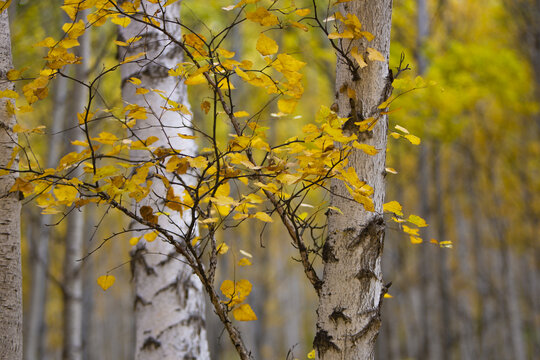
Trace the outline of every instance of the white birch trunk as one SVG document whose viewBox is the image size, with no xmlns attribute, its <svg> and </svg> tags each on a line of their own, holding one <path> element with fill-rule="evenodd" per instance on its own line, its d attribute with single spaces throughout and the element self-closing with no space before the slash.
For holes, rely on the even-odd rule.
<svg viewBox="0 0 540 360">
<path fill-rule="evenodd" d="M 173 246 L 159 239 L 148 244 L 142 239 L 134 252 L 135 304 L 136 341 L 135 358 L 148 360 L 157 359 L 209 359 L 205 325 L 204 295 L 202 284 L 187 265 L 183 263 Z M 129 48 L 120 48 L 120 58 L 124 58 L 142 52 L 146 52 L 146 60 L 122 66 L 122 95 L 125 102 L 147 107 L 148 119 L 139 120 L 134 131 L 141 140 L 153 135 L 160 139 L 151 146 L 168 148 L 172 147 L 187 155 L 195 155 L 196 146 L 195 141 L 178 137 L 178 133 L 191 134 L 191 117 L 172 112 L 166 112 L 161 108 L 166 106 L 166 101 L 153 91 L 143 96 L 135 94 L 135 86 L 126 81 L 131 77 L 136 77 L 142 80 L 142 86 L 163 91 L 166 96 L 177 102 L 188 106 L 186 86 L 176 78 L 169 77 L 167 71 L 182 61 L 181 49 L 171 43 L 165 35 L 151 27 L 132 21 L 128 28 L 120 28 L 119 35 L 124 41 L 135 36 L 144 37 Z M 147 14 L 154 15 L 162 22 L 163 16 L 169 21 L 166 25 L 167 31 L 177 39 L 181 39 L 181 27 L 174 23 L 180 17 L 180 2 L 162 9 L 167 13 L 162 13 L 159 6 L 146 1 L 142 1 Z M 169 213 L 174 212 L 163 209 L 163 203 L 158 196 L 165 197 L 164 187 L 159 185 L 160 179 L 154 179 L 153 192 L 143 202 L 136 205 L 137 214 L 141 205 L 151 206 L 156 211 L 160 209 Z M 189 222 L 189 211 L 185 211 L 183 220 L 178 214 L 160 217 L 160 225 L 177 233 L 186 233 L 185 221 Z M 143 161 L 149 159 L 148 153 L 143 151 L 132 151 L 132 158 Z M 186 174 L 183 180 L 192 184 L 192 176 Z M 183 189 L 176 185 L 175 194 L 181 194 Z M 181 236 L 177 241 L 181 243 L 185 240 Z"/>
<path fill-rule="evenodd" d="M 0 176 L 0 359 L 21 360 L 23 353 L 22 330 L 22 282 L 20 240 L 20 205 L 17 193 L 8 193 L 14 182 L 15 176 L 11 174 Z M 12 131 L 15 121 L 15 117 L 6 111 L 6 99 L 0 99 L 0 167 L 6 167 L 10 161 L 12 152 L 17 140 L 16 136 Z M 12 83 L 7 81 L 6 74 L 12 67 L 12 60 L 10 34 L 8 15 L 7 11 L 3 11 L 0 15 L 0 90 L 14 89 Z M 17 169 L 16 161 L 11 167 Z"/>
<path fill-rule="evenodd" d="M 359 178 L 367 182 L 374 190 L 373 199 L 376 212 L 368 212 L 358 203 L 343 199 L 350 197 L 343 183 L 336 181 L 332 183 L 332 205 L 341 209 L 343 216 L 332 210 L 328 220 L 329 226 L 327 239 L 323 251 L 324 272 L 318 311 L 317 333 L 314 342 L 320 359 L 374 359 L 375 343 L 381 323 L 380 314 L 384 290 L 382 276 L 381 261 L 385 223 L 382 216 L 385 191 L 385 165 L 388 120 L 385 116 L 379 119 L 371 134 L 360 133 L 358 138 L 380 150 L 376 156 L 369 156 L 358 150 L 353 150 L 349 157 L 349 165 L 355 168 Z M 391 83 L 388 62 L 372 62 L 358 73 L 359 78 L 354 77 L 343 60 L 338 57 L 336 78 L 337 100 L 340 116 L 364 119 L 376 115 L 378 106 L 388 97 Z M 368 46 L 379 50 L 388 61 L 389 55 L 392 1 L 359 0 L 340 4 L 339 11 L 345 16 L 350 13 L 356 15 L 362 24 L 362 28 L 374 34 L 375 38 L 369 45 L 365 39 L 355 42 L 361 53 Z M 345 85 L 356 91 L 355 107 L 352 107 L 346 92 L 339 92 Z"/>
<path fill-rule="evenodd" d="M 84 209 L 74 209 L 68 218 L 68 223 L 65 236 L 64 275 L 64 329 L 63 360 L 81 360 L 83 353 L 83 284 L 82 261 L 84 246 Z M 77 54 L 82 57 L 82 63 L 76 66 L 76 78 L 82 81 L 86 81 L 90 62 L 90 31 L 89 29 L 79 38 L 80 46 Z M 67 119 L 68 129 L 77 119 L 76 113 L 85 111 L 88 99 L 86 89 L 75 83 L 76 87 L 72 101 L 75 107 L 75 114 Z M 75 127 L 72 140 L 83 140 L 84 135 L 81 129 Z M 82 171 L 73 172 L 73 176 L 82 176 Z"/>
</svg>

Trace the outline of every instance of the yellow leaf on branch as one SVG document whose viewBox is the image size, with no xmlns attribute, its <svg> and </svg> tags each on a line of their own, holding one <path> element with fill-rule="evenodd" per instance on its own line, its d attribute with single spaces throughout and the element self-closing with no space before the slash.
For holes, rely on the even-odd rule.
<svg viewBox="0 0 540 360">
<path fill-rule="evenodd" d="M 233 314 L 234 318 L 238 321 L 252 321 L 257 320 L 257 317 L 253 311 L 249 304 L 243 304 L 233 310 Z"/>
<path fill-rule="evenodd" d="M 115 281 L 115 277 L 112 275 L 104 275 L 97 278 L 97 284 L 105 291 L 113 285 Z"/>
<path fill-rule="evenodd" d="M 269 37 L 268 37 L 263 33 L 261 33 L 258 39 L 256 44 L 256 48 L 259 53 L 264 56 L 275 54 L 278 50 L 279 49 L 278 45 L 274 40 Z"/>
</svg>

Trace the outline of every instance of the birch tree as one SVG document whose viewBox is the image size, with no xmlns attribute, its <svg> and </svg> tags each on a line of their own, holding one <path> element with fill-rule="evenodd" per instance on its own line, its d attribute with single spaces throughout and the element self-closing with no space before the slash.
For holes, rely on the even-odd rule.
<svg viewBox="0 0 540 360">
<path fill-rule="evenodd" d="M 20 205 L 18 192 L 9 192 L 17 178 L 10 171 L 2 170 L 0 177 L 0 358 L 17 360 L 22 359 L 23 352 L 22 331 L 22 282 L 20 240 Z M 13 107 L 9 98 L 3 98 L 0 103 L 0 167 L 17 169 L 17 162 L 13 160 L 12 155 L 17 138 L 13 131 L 15 120 L 13 113 Z M 4 1 L 0 8 L 0 92 L 13 92 L 13 84 L 8 81 L 8 71 L 12 70 L 12 61 L 10 33 L 7 6 Z"/>
<path fill-rule="evenodd" d="M 339 51 L 336 72 L 336 109 L 339 116 L 349 118 L 343 129 L 355 134 L 365 143 L 379 150 L 376 155 L 368 155 L 360 149 L 352 149 L 348 157 L 349 166 L 355 169 L 360 179 L 372 187 L 373 208 L 348 200 L 349 192 L 343 182 L 331 181 L 332 205 L 340 209 L 343 214 L 331 210 L 328 219 L 328 235 L 323 251 L 324 270 L 318 310 L 317 332 L 314 343 L 320 359 L 373 359 L 376 339 L 379 331 L 382 301 L 385 290 L 382 277 L 381 262 L 385 224 L 382 216 L 385 191 L 385 152 L 387 140 L 387 115 L 381 115 L 379 106 L 390 97 L 392 77 L 388 67 L 392 4 L 391 0 L 378 1 L 377 0 L 344 2 L 338 8 L 344 18 L 356 15 L 363 29 L 375 37 L 370 43 L 366 37 L 354 40 L 340 40 L 341 49 L 352 48 L 351 52 L 361 55 L 367 53 L 372 60 L 373 48 L 384 57 L 385 62 L 367 60 L 366 64 L 359 64 L 363 59 L 356 57 L 354 64 Z M 358 124 L 367 119 L 375 123 L 372 130 L 360 131 Z"/>
<path fill-rule="evenodd" d="M 136 359 L 209 359 L 205 325 L 204 295 L 201 282 L 193 273 L 190 267 L 183 262 L 172 245 L 163 241 L 146 238 L 139 242 L 133 251 L 133 269 L 135 280 Z M 144 13 L 162 24 L 168 35 L 147 24 L 134 21 L 128 26 L 119 30 L 120 41 L 127 41 L 141 35 L 141 40 L 127 48 L 120 48 L 121 60 L 145 51 L 147 61 L 122 65 L 122 97 L 127 104 L 136 104 L 146 109 L 147 119 L 140 121 L 133 130 L 133 139 L 159 138 L 153 146 L 173 149 L 192 156 L 196 154 L 196 145 L 193 139 L 185 139 L 192 134 L 191 118 L 188 108 L 186 86 L 168 74 L 168 70 L 182 62 L 181 49 L 172 43 L 169 37 L 181 39 L 181 27 L 177 22 L 180 15 L 180 1 L 165 8 L 145 0 L 142 4 Z M 190 212 L 186 212 L 183 218 L 179 216 L 161 217 L 159 223 L 163 228 L 168 229 L 184 237 L 198 230 L 188 228 Z M 152 190 L 156 195 L 151 195 L 143 202 L 136 205 L 136 211 L 143 213 L 146 208 L 161 209 L 167 190 L 155 184 Z M 185 106 L 184 114 L 166 112 L 169 99 Z M 143 87 L 161 91 L 147 93 L 141 96 L 135 93 L 136 88 L 132 82 L 139 78 Z M 139 161 L 150 160 L 147 152 L 134 150 L 131 158 Z M 186 184 L 193 184 L 193 174 L 186 173 L 182 178 Z M 184 189 L 180 186 L 174 186 L 175 193 L 180 194 Z"/>
</svg>

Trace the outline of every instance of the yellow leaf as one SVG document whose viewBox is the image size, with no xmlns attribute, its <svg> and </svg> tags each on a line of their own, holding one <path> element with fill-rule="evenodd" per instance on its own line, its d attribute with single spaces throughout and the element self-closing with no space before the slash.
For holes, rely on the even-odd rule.
<svg viewBox="0 0 540 360">
<path fill-rule="evenodd" d="M 126 57 L 120 64 L 122 64 L 134 61 L 138 59 L 146 54 L 145 52 L 140 52 L 140 53 L 130 56 Z"/>
<path fill-rule="evenodd" d="M 399 125 L 395 125 L 395 128 L 400 131 L 406 134 L 409 134 L 409 131 L 405 128 Z"/>
<path fill-rule="evenodd" d="M 156 233 L 158 232 L 155 231 L 148 233 L 144 235 L 144 239 L 148 242 L 152 242 L 156 239 L 158 234 Z"/>
<path fill-rule="evenodd" d="M 424 219 L 417 215 L 410 215 L 407 220 L 409 222 L 419 227 L 427 227 L 428 225 Z"/>
<path fill-rule="evenodd" d="M 354 36 L 353 32 L 347 29 L 342 32 L 343 33 L 333 32 L 328 35 L 328 39 L 334 39 L 347 38 L 351 39 L 355 37 Z"/>
<path fill-rule="evenodd" d="M 356 46 L 352 48 L 350 53 L 356 61 L 360 67 L 361 68 L 367 67 L 368 65 L 365 61 L 363 57 L 359 52 L 357 47 Z"/>
<path fill-rule="evenodd" d="M 242 117 L 246 117 L 250 115 L 248 112 L 244 111 L 239 111 L 234 113 L 234 116 L 238 118 Z"/>
<path fill-rule="evenodd" d="M 383 204 L 383 211 L 388 212 L 394 213 L 395 214 L 401 216 L 403 215 L 402 211 L 402 207 L 400 203 L 396 201 L 390 201 L 390 202 Z"/>
<path fill-rule="evenodd" d="M 143 82 L 138 78 L 132 77 L 128 79 L 128 83 L 129 82 L 135 85 L 139 85 Z"/>
<path fill-rule="evenodd" d="M 186 79 L 185 82 L 186 85 L 194 85 L 207 83 L 207 81 L 204 75 L 202 74 L 196 74 L 198 75 L 191 76 Z"/>
<path fill-rule="evenodd" d="M 151 91 L 145 88 L 137 88 L 135 92 L 135 94 L 143 95 L 148 93 Z"/>
<path fill-rule="evenodd" d="M 66 23 L 62 26 L 62 30 L 66 33 L 67 33 L 70 39 L 75 39 L 82 35 L 85 31 L 85 24 L 83 20 L 79 20 L 78 22 L 72 23 Z"/>
<path fill-rule="evenodd" d="M 252 321 L 257 320 L 257 317 L 251 308 L 249 304 L 243 304 L 233 310 L 233 314 L 234 318 L 238 321 Z"/>
<path fill-rule="evenodd" d="M 311 10 L 308 8 L 304 8 L 306 9 L 299 9 L 295 11 L 295 14 L 299 16 L 303 16 L 302 17 L 307 15 L 310 14 Z"/>
<path fill-rule="evenodd" d="M 238 265 L 242 267 L 247 266 L 248 266 L 252 265 L 251 261 L 248 258 L 244 257 L 242 258 L 238 261 Z"/>
<path fill-rule="evenodd" d="M 315 359 L 316 355 L 316 351 L 314 349 L 312 350 L 307 354 L 307 358 L 310 359 Z"/>
<path fill-rule="evenodd" d="M 368 59 L 372 61 L 378 61 L 385 62 L 386 60 L 382 54 L 377 50 L 370 47 L 367 48 L 368 55 Z"/>
<path fill-rule="evenodd" d="M 136 246 L 140 239 L 140 237 L 131 237 L 129 241 L 129 244 L 132 246 Z"/>
<path fill-rule="evenodd" d="M 19 96 L 20 95 L 16 92 L 12 90 L 2 90 L 4 91 L 0 91 L 0 98 L 8 98 L 17 99 Z"/>
<path fill-rule="evenodd" d="M 411 228 L 405 225 L 403 225 L 403 232 L 404 232 L 412 236 L 419 236 L 419 229 Z"/>
<path fill-rule="evenodd" d="M 106 275 L 98 277 L 97 282 L 98 285 L 105 291 L 113 285 L 115 281 L 115 277 L 112 275 Z"/>
<path fill-rule="evenodd" d="M 219 48 L 217 51 L 219 55 L 220 55 L 225 58 L 231 58 L 235 56 L 235 52 L 233 52 L 226 50 L 222 48 Z"/>
<path fill-rule="evenodd" d="M 260 220 L 264 222 L 273 222 L 272 218 L 266 213 L 264 212 L 258 212 L 254 214 L 253 217 Z"/>
<path fill-rule="evenodd" d="M 223 242 L 217 246 L 217 253 L 221 255 L 223 255 L 227 253 L 229 249 L 228 245 L 225 243 Z"/>
<path fill-rule="evenodd" d="M 277 43 L 272 39 L 261 33 L 258 39 L 256 44 L 256 48 L 259 53 L 264 56 L 275 54 L 278 50 L 279 48 Z"/>
<path fill-rule="evenodd" d="M 291 21 L 290 24 L 292 26 L 300 29 L 306 32 L 308 31 L 308 27 L 303 24 L 299 23 L 300 22 Z"/>
<path fill-rule="evenodd" d="M 359 143 L 355 141 L 353 144 L 353 147 L 357 149 L 361 150 L 365 153 L 369 155 L 376 155 L 378 152 L 378 150 L 374 147 L 371 145 Z"/>
<path fill-rule="evenodd" d="M 415 236 L 410 236 L 410 240 L 412 244 L 419 244 L 423 242 L 422 238 Z"/>
<path fill-rule="evenodd" d="M 115 24 L 125 28 L 126 27 L 130 24 L 131 20 L 129 17 L 125 17 L 115 16 L 116 17 L 112 17 L 111 22 Z"/>
<path fill-rule="evenodd" d="M 398 173 L 395 169 L 388 167 L 384 169 L 386 170 L 385 171 L 388 173 L 394 174 L 398 174 Z"/>
<path fill-rule="evenodd" d="M 387 293 L 385 293 L 384 296 L 384 298 L 393 298 L 393 296 Z"/>
<path fill-rule="evenodd" d="M 72 186 L 62 185 L 57 185 L 53 190 L 53 192 L 55 196 L 58 201 L 69 206 L 71 205 L 73 201 L 75 201 L 78 195 L 78 189 Z"/>
<path fill-rule="evenodd" d="M 408 134 L 403 136 L 412 144 L 415 145 L 419 145 L 421 142 L 420 138 L 416 136 L 411 134 Z"/>
<path fill-rule="evenodd" d="M 281 99 L 279 100 L 278 101 L 278 109 L 282 112 L 286 114 L 290 114 L 294 111 L 298 101 L 294 99 Z"/>
<path fill-rule="evenodd" d="M 247 19 L 257 23 L 263 26 L 270 26 L 279 24 L 279 20 L 276 15 L 269 12 L 266 8 L 262 7 L 258 7 L 255 11 L 251 12 L 247 12 L 246 15 Z"/>
</svg>

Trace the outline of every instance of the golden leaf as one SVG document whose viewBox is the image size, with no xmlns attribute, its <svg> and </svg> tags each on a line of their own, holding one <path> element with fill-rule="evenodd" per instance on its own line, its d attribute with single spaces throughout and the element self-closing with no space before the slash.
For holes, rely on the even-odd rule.
<svg viewBox="0 0 540 360">
<path fill-rule="evenodd" d="M 248 304 L 243 304 L 233 310 L 233 315 L 236 320 L 241 321 L 252 321 L 257 320 L 257 317 L 251 308 Z"/>
<path fill-rule="evenodd" d="M 278 50 L 279 48 L 277 43 L 272 39 L 261 33 L 258 39 L 256 44 L 256 48 L 259 53 L 264 56 L 275 54 Z"/>
<path fill-rule="evenodd" d="M 106 275 L 98 277 L 97 282 L 98 285 L 105 291 L 113 285 L 115 281 L 115 277 L 112 275 Z"/>
</svg>

